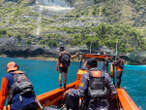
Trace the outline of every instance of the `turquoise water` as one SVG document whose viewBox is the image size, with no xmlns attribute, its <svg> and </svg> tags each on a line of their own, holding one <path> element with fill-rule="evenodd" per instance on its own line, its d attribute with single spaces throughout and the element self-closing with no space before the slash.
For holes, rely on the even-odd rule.
<svg viewBox="0 0 146 110">
<path fill-rule="evenodd" d="M 34 86 L 35 91 L 37 95 L 47 92 L 56 88 L 59 86 L 58 81 L 58 72 L 56 72 L 56 62 L 51 61 L 47 61 L 29 60 L 20 59 L 10 58 L 0 58 L 0 81 L 4 74 L 6 74 L 5 68 L 7 63 L 12 60 L 18 62 L 16 63 L 20 66 L 20 70 L 24 71 L 32 82 Z M 128 93 L 139 107 L 142 109 L 140 110 L 146 110 L 146 103 L 145 105 L 146 99 L 146 85 L 145 87 L 146 81 L 146 66 L 139 66 L 125 65 L 124 70 L 124 72 L 122 78 L 122 87 L 124 87 Z M 77 70 L 79 67 L 79 63 L 75 62 L 72 62 L 69 69 L 68 75 L 68 79 L 67 84 L 76 80 L 76 74 Z"/>
<path fill-rule="evenodd" d="M 146 65 L 141 66 L 125 65 L 124 70 L 123 76 L 122 79 L 122 87 L 124 87 L 128 93 L 140 108 L 142 110 L 146 110 Z"/>
<path fill-rule="evenodd" d="M 5 69 L 8 62 L 11 61 L 16 61 L 20 68 L 20 70 L 24 71 L 32 82 L 34 86 L 35 91 L 37 95 L 40 94 L 47 92 L 58 87 L 59 86 L 58 82 L 59 74 L 60 73 L 56 72 L 56 62 L 52 61 L 46 61 L 30 60 L 19 59 L 9 58 L 0 58 L 0 81 L 2 77 L 6 73 Z M 76 80 L 76 74 L 77 70 L 79 67 L 79 63 L 71 63 L 69 70 L 68 79 L 70 79 L 66 82 L 68 83 L 72 82 Z"/>
</svg>

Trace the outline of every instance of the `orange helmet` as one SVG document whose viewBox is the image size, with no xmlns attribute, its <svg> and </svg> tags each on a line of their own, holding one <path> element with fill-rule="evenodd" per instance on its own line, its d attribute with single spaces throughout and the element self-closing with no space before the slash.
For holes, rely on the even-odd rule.
<svg viewBox="0 0 146 110">
<path fill-rule="evenodd" d="M 12 61 L 8 63 L 7 66 L 7 72 L 14 71 L 18 70 L 18 64 L 17 66 L 16 62 Z"/>
</svg>

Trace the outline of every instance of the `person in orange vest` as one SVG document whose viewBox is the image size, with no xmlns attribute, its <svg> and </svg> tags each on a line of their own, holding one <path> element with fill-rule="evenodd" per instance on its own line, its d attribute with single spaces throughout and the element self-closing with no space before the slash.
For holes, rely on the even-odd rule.
<svg viewBox="0 0 146 110">
<path fill-rule="evenodd" d="M 87 61 L 87 69 L 88 67 L 87 73 L 85 73 L 82 77 L 82 79 L 78 88 L 79 89 L 70 89 L 66 91 L 64 95 L 65 97 L 65 104 L 66 108 L 71 108 L 73 110 L 78 110 L 79 98 L 83 98 L 84 103 L 83 107 L 84 106 L 83 110 L 95 110 L 102 109 L 107 110 L 109 109 L 109 105 L 108 98 L 112 98 L 115 97 L 116 91 L 115 86 L 114 86 L 110 77 L 109 74 L 108 74 L 103 71 L 98 70 L 97 67 L 97 60 L 94 58 L 89 58 Z"/>
<path fill-rule="evenodd" d="M 117 87 L 120 88 L 121 80 L 122 75 L 124 66 L 124 62 L 123 59 L 119 56 L 118 55 L 117 60 L 115 63 L 116 67 L 116 71 L 117 81 Z"/>
<path fill-rule="evenodd" d="M 61 89 L 62 85 L 62 74 L 64 71 L 64 88 L 66 88 L 67 76 L 68 68 L 70 64 L 70 59 L 75 57 L 79 54 L 77 52 L 75 55 L 71 55 L 69 52 L 65 51 L 65 49 L 63 45 L 62 47 L 61 45 L 59 54 L 58 57 L 59 55 L 56 65 L 56 70 L 59 71 L 59 85 Z"/>
<path fill-rule="evenodd" d="M 37 110 L 37 106 L 35 102 L 35 97 L 36 97 L 34 92 L 33 87 L 31 83 L 28 79 L 24 73 L 24 72 L 18 70 L 19 68 L 19 67 L 16 63 L 12 61 L 7 64 L 6 71 L 8 72 L 2 79 L 1 85 L 0 98 L 0 110 L 4 110 L 3 109 L 5 102 L 6 98 L 8 98 L 8 103 L 10 106 L 10 110 Z"/>
</svg>

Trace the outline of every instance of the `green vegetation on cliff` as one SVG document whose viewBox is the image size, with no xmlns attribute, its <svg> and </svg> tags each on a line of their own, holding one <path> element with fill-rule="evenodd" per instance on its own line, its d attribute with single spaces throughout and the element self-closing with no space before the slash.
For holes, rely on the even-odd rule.
<svg viewBox="0 0 146 110">
<path fill-rule="evenodd" d="M 123 25 L 117 24 L 113 25 L 109 24 L 103 24 L 103 23 L 96 26 L 92 26 L 81 28 L 70 28 L 66 27 L 57 29 L 63 31 L 64 31 L 68 34 L 67 36 L 71 38 L 69 40 L 68 38 L 68 43 L 75 46 L 80 46 L 86 44 L 89 48 L 92 42 L 92 48 L 96 48 L 95 49 L 104 45 L 114 50 L 116 42 L 118 41 L 118 50 L 123 53 L 131 52 L 136 50 L 138 51 L 142 50 L 146 50 L 146 45 L 144 41 L 144 37 L 137 29 L 127 25 Z"/>
<path fill-rule="evenodd" d="M 74 10 L 70 13 L 69 11 L 68 16 L 73 16 L 78 17 L 83 16 L 87 16 L 102 17 L 103 20 L 109 23 L 118 23 L 116 22 L 123 24 L 127 24 L 135 26 L 146 26 L 146 13 L 145 15 L 146 9 L 146 0 L 87 0 L 89 1 L 84 0 L 80 0 L 78 1 L 77 1 L 73 4 L 78 4 L 77 6 L 75 5 L 77 9 Z M 80 1 L 83 4 L 81 5 L 80 6 Z M 90 2 L 92 3 L 89 3 Z"/>
</svg>

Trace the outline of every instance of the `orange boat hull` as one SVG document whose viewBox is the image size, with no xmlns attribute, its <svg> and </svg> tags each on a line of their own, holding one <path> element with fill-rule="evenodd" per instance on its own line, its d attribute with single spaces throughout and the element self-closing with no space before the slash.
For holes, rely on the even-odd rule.
<svg viewBox="0 0 146 110">
<path fill-rule="evenodd" d="M 85 70 L 79 70 L 77 76 L 77 80 L 74 82 L 70 84 L 68 84 L 66 89 L 61 88 L 63 89 L 61 89 L 59 88 L 43 94 L 38 96 L 37 97 L 41 103 L 44 107 L 46 106 L 53 105 L 57 105 L 61 99 L 62 100 L 64 98 L 63 96 L 64 92 L 70 88 L 77 88 L 80 82 L 82 76 L 85 72 Z M 117 99 L 119 103 L 119 104 L 123 110 L 140 110 L 134 102 L 123 88 L 118 88 L 116 89 L 117 91 Z"/>
</svg>

